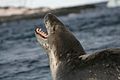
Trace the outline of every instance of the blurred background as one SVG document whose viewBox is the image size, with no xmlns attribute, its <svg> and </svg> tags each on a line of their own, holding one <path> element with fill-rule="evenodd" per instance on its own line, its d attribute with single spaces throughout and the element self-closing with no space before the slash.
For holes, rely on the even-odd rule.
<svg viewBox="0 0 120 80">
<path fill-rule="evenodd" d="M 46 55 L 44 50 L 41 48 L 36 39 L 34 34 L 35 26 L 33 25 L 38 25 L 42 27 L 44 30 L 44 27 L 43 18 L 45 14 L 50 12 L 58 16 L 61 21 L 72 31 L 81 43 L 85 50 L 88 53 L 102 49 L 111 48 L 115 48 L 120 47 L 120 0 L 43 0 L 0 0 L 0 80 L 51 80 L 48 59 Z"/>
</svg>

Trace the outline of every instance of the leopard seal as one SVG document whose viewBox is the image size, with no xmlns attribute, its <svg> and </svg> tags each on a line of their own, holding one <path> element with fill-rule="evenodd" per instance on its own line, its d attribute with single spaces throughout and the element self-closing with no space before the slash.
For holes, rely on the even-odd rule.
<svg viewBox="0 0 120 80">
<path fill-rule="evenodd" d="M 50 67 L 51 73 L 53 80 L 120 80 L 120 48 L 116 48 L 106 49 L 93 53 L 89 54 L 87 54 L 80 43 L 74 35 L 70 32 L 68 28 L 66 28 L 64 24 L 54 15 L 50 13 L 49 13 L 44 17 L 44 21 L 47 31 L 48 32 L 43 32 L 40 27 L 35 29 L 35 34 L 37 38 L 37 40 L 40 44 L 47 52 L 47 53 L 49 60 Z"/>
</svg>

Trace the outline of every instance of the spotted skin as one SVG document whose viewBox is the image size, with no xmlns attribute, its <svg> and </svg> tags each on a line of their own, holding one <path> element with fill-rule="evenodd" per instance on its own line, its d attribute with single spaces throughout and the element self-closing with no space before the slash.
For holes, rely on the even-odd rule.
<svg viewBox="0 0 120 80">
<path fill-rule="evenodd" d="M 37 38 L 38 41 L 47 52 L 47 56 L 48 55 L 51 72 L 51 73 L 53 80 L 120 80 L 120 48 L 105 49 L 94 53 L 88 54 L 87 55 L 82 46 L 75 36 L 74 36 L 72 32 L 70 32 L 60 20 L 54 15 L 50 13 L 49 13 L 45 16 L 44 21 L 47 31 L 47 33 L 41 32 L 41 30 L 37 29 L 35 30 L 35 34 Z"/>
</svg>

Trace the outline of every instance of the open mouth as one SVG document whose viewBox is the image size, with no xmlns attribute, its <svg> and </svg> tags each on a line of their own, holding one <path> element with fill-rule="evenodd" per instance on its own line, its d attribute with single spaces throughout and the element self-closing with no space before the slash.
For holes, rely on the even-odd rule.
<svg viewBox="0 0 120 80">
<path fill-rule="evenodd" d="M 43 29 L 40 28 L 36 28 L 35 30 L 36 34 L 40 35 L 42 37 L 40 38 L 47 39 L 48 35 L 49 34 L 41 30 Z"/>
</svg>

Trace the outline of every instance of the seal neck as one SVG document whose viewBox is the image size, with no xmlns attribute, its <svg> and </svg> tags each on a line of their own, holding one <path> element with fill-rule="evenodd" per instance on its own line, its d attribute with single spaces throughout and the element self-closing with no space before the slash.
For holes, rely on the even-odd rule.
<svg viewBox="0 0 120 80">
<path fill-rule="evenodd" d="M 50 66 L 52 74 L 53 80 L 60 80 L 58 79 L 62 80 L 60 79 L 64 76 L 68 76 L 66 75 L 70 73 L 75 71 L 72 70 L 78 70 L 76 69 L 80 66 L 78 65 L 80 62 L 80 58 L 78 58 L 82 55 L 86 54 L 84 50 L 79 41 L 77 42 L 68 49 L 67 50 L 63 50 L 63 49 L 60 51 L 53 50 L 53 51 L 49 53 L 50 55 L 49 56 L 50 62 Z"/>
<path fill-rule="evenodd" d="M 69 47 L 70 48 L 66 50 L 62 50 L 56 53 L 58 57 L 59 62 L 60 61 L 63 61 L 66 62 L 64 61 L 69 62 L 71 59 L 71 61 L 75 61 L 79 60 L 79 56 L 86 54 L 86 53 L 79 41 L 75 41 L 74 44 L 73 44 Z"/>
</svg>

